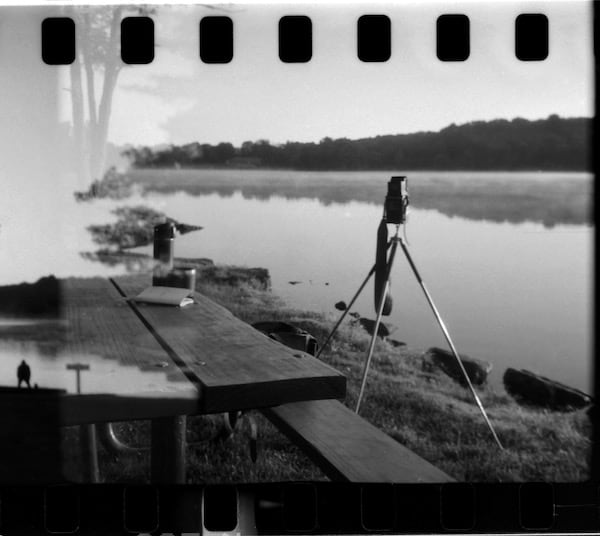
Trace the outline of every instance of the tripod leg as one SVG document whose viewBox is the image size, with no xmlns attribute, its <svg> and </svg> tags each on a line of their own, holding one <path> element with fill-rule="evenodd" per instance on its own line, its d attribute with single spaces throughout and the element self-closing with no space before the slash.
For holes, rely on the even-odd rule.
<svg viewBox="0 0 600 536">
<path fill-rule="evenodd" d="M 369 272 L 361 285 L 348 305 L 330 333 L 322 346 L 316 356 L 318 359 L 324 350 L 339 327 L 344 319 L 351 309 L 354 303 L 360 294 L 371 277 L 374 273 L 376 269 L 376 265 L 374 265 Z M 389 242 L 387 246 L 389 248 L 392 242 Z"/>
<path fill-rule="evenodd" d="M 502 449 L 504 449 L 489 419 L 464 367 L 443 320 L 434 303 L 432 298 L 427 289 L 414 263 L 404 242 L 400 238 L 400 243 L 407 259 L 422 289 L 438 323 L 449 345 L 463 375 L 472 394 L 498 446 Z"/>
<path fill-rule="evenodd" d="M 364 367 L 360 390 L 355 411 L 358 414 L 363 396 L 367 377 L 374 349 L 375 343 L 385 304 L 385 299 L 389 290 L 389 279 L 396 251 L 397 247 L 397 237 L 393 242 L 391 251 L 387 266 L 385 277 L 384 290 L 379 306 L 375 324 Z"/>
<path fill-rule="evenodd" d="M 358 297 L 373 274 L 375 270 L 375 266 L 373 266 L 367 275 L 365 279 L 346 308 L 341 316 L 328 336 L 326 340 L 315 357 L 318 358 L 324 350 L 339 327 L 346 316 L 349 312 L 352 306 Z"/>
</svg>

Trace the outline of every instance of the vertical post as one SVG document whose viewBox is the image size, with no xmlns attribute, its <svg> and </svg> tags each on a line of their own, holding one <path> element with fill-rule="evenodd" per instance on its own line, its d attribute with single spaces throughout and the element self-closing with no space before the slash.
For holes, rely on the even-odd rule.
<svg viewBox="0 0 600 536">
<path fill-rule="evenodd" d="M 96 483 L 100 482 L 98 458 L 96 444 L 96 428 L 94 424 L 81 425 L 79 431 L 82 459 L 84 467 L 84 477 L 86 482 Z"/>
<path fill-rule="evenodd" d="M 100 482 L 96 437 L 96 429 L 94 424 L 86 424 L 79 427 L 79 432 L 82 464 L 84 468 L 84 481 L 89 482 L 96 483 Z M 78 363 L 66 364 L 67 370 L 74 370 L 76 374 L 76 384 L 77 394 L 81 394 L 81 371 L 90 369 L 89 365 Z"/>
<path fill-rule="evenodd" d="M 186 484 L 186 416 L 181 416 L 155 418 L 151 422 L 151 482 L 159 484 Z"/>
</svg>

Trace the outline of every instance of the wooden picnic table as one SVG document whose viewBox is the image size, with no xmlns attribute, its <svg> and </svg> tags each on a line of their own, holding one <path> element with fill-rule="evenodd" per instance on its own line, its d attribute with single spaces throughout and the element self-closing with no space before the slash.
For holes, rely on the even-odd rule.
<svg viewBox="0 0 600 536">
<path fill-rule="evenodd" d="M 288 348 L 269 338 L 234 316 L 231 312 L 199 293 L 194 292 L 195 304 L 182 308 L 139 303 L 128 300 L 150 285 L 150 277 L 137 275 L 107 279 L 71 279 L 63 281 L 69 352 L 93 354 L 117 360 L 122 367 L 135 366 L 141 372 L 160 373 L 162 381 L 157 383 L 156 374 L 149 374 L 147 381 L 141 373 L 138 382 L 122 391 L 108 380 L 102 384 L 103 394 L 129 395 L 152 399 L 176 398 L 180 400 L 185 413 L 205 414 L 268 407 L 295 401 L 345 397 L 346 378 L 333 368 L 306 353 Z M 115 408 L 116 415 L 106 415 L 105 420 L 120 420 L 130 415 Z"/>
<path fill-rule="evenodd" d="M 185 444 L 186 416 L 258 409 L 299 447 L 332 479 L 356 482 L 447 482 L 453 479 L 339 402 L 346 394 L 346 379 L 341 373 L 306 353 L 291 349 L 269 338 L 234 316 L 231 312 L 196 292 L 194 304 L 181 308 L 140 303 L 130 300 L 151 284 L 150 274 L 112 278 L 68 279 L 61 281 L 64 338 L 55 358 L 63 372 L 61 385 L 43 385 L 44 389 L 12 389 L 12 393 L 4 393 L 0 407 L 0 461 L 21 456 L 21 464 L 0 464 L 0 482 L 22 482 L 24 469 L 29 473 L 31 483 L 58 479 L 58 426 L 81 425 L 82 451 L 91 481 L 98 474 L 97 459 L 92 454 L 95 437 L 94 423 L 150 419 L 151 423 L 151 481 L 159 483 L 185 483 Z M 81 394 L 75 393 L 73 371 L 78 375 L 77 386 L 81 385 Z"/>
<path fill-rule="evenodd" d="M 162 482 L 185 483 L 185 415 L 217 413 L 270 407 L 297 401 L 345 398 L 346 380 L 342 374 L 309 354 L 283 346 L 234 316 L 231 312 L 199 293 L 194 293 L 195 304 L 184 307 L 173 307 L 134 302 L 129 300 L 151 284 L 150 274 L 112 278 L 68 279 L 61 281 L 65 330 L 64 348 L 60 354 L 71 356 L 73 362 L 89 364 L 90 370 L 82 371 L 82 394 L 68 393 L 58 397 L 60 425 L 66 425 L 144 419 L 152 419 L 151 450 L 152 480 Z"/>
</svg>

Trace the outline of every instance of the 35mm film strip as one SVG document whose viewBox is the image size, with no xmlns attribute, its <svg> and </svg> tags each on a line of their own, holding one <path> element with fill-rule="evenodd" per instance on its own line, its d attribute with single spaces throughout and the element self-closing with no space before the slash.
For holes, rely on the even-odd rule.
<svg viewBox="0 0 600 536">
<path fill-rule="evenodd" d="M 356 54 L 362 62 L 385 62 L 391 59 L 391 19 L 386 15 L 366 14 L 358 18 L 356 25 Z M 227 16 L 204 16 L 199 23 L 199 55 L 202 62 L 210 64 L 227 64 L 234 58 L 233 20 Z M 514 54 L 520 61 L 542 61 L 547 58 L 549 49 L 548 18 L 542 13 L 521 13 L 514 20 Z M 46 18 L 42 23 L 41 30 L 42 57 L 44 62 L 50 65 L 67 65 L 74 62 L 76 55 L 76 22 L 70 17 Z M 312 19 L 303 15 L 282 16 L 278 23 L 278 56 L 281 61 L 287 63 L 305 63 L 310 61 L 313 53 L 312 32 Z M 126 64 L 148 64 L 153 61 L 155 44 L 154 23 L 151 17 L 132 16 L 121 19 L 120 50 L 121 60 Z M 470 56 L 470 18 L 463 14 L 443 14 L 436 19 L 436 57 L 442 61 L 466 61 Z"/>
<path fill-rule="evenodd" d="M 594 114 L 592 5 L 581 2 L 494 2 L 489 3 L 222 5 L 0 6 L 0 156 L 4 158 L 0 207 L 0 397 L 0 534 L 275 534 L 596 533 L 600 531 L 596 414 L 593 386 L 592 282 Z M 133 297 L 157 281 L 196 290 L 195 304 L 180 308 L 136 303 Z M 462 354 L 437 331 L 428 303 L 444 332 L 448 331 L 422 280 L 427 280 Z M 407 240 L 406 188 L 398 197 L 384 186 L 407 177 L 411 212 Z M 409 261 L 389 285 L 396 245 Z M 375 316 L 372 298 L 360 294 L 372 275 L 375 280 Z M 448 365 L 447 341 L 461 366 Z M 385 260 L 369 271 L 376 250 Z M 271 297 L 274 293 L 292 304 L 287 309 Z M 167 273 L 157 271 L 156 260 L 169 264 Z"/>
<path fill-rule="evenodd" d="M 4 534 L 40 533 L 69 534 L 183 533 L 198 534 L 359 534 L 386 533 L 399 534 L 450 533 L 473 534 L 506 533 L 597 533 L 599 525 L 598 487 L 594 485 L 578 484 L 448 484 L 441 486 L 417 484 L 401 485 L 382 484 L 298 483 L 225 486 L 130 486 L 104 485 L 3 488 L 2 493 L 2 529 Z"/>
</svg>

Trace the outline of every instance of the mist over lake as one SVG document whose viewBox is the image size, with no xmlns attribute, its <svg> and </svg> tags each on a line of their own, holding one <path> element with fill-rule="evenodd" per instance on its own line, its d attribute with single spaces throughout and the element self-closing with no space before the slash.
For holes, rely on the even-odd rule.
<svg viewBox="0 0 600 536">
<path fill-rule="evenodd" d="M 157 192 L 170 193 L 183 190 L 193 195 L 218 194 L 222 196 L 230 196 L 237 192 L 247 199 L 269 199 L 274 196 L 290 199 L 317 199 L 323 205 L 356 201 L 381 206 L 385 197 L 387 181 L 394 174 L 407 174 L 412 207 L 437 210 L 450 216 L 461 216 L 469 219 L 519 223 L 527 221 L 539 222 L 548 227 L 558 224 L 588 224 L 593 220 L 592 191 L 592 174 L 568 172 L 402 172 L 393 171 L 315 172 L 255 169 L 211 169 L 149 170 L 128 170 L 127 175 L 131 180 L 140 182 L 146 188 Z"/>
<path fill-rule="evenodd" d="M 452 335 L 459 352 L 491 361 L 495 367 L 489 379 L 498 385 L 506 367 L 527 368 L 591 393 L 592 246 L 591 174 L 581 173 L 468 173 L 407 172 L 411 205 L 406 231 L 410 251 Z M 334 303 L 350 300 L 374 262 L 376 230 L 380 220 L 387 181 L 394 172 L 304 172 L 269 170 L 135 170 L 128 175 L 149 190 L 143 201 L 177 219 L 203 225 L 203 231 L 177 238 L 176 255 L 184 257 L 209 257 L 217 262 L 267 267 L 271 274 L 273 290 L 295 307 L 336 314 Z M 403 254 L 399 250 L 392 275 L 393 313 L 384 320 L 395 338 L 415 347 L 445 346 L 445 342 Z M 359 299 L 354 309 L 364 317 L 375 318 L 372 281 Z M 150 247 L 137 250 L 151 253 Z"/>
</svg>

